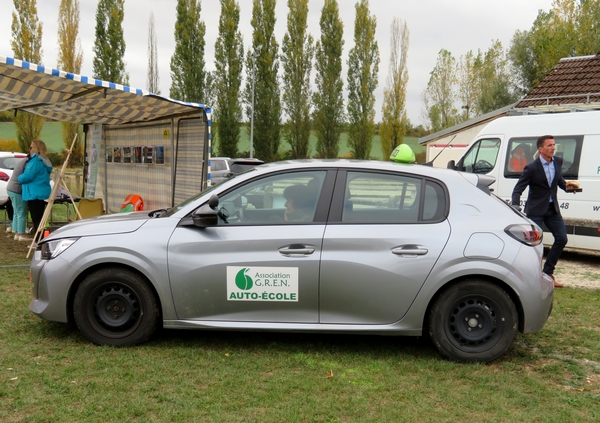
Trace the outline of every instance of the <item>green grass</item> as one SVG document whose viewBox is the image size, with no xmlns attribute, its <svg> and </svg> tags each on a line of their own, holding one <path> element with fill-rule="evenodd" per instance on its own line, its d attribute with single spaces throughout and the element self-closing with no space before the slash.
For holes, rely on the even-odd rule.
<svg viewBox="0 0 600 423">
<path fill-rule="evenodd" d="M 75 327 L 40 320 L 28 311 L 31 287 L 27 269 L 1 268 L 0 277 L 0 421 L 7 422 L 268 422 L 443 422 L 470 421 L 503 422 L 597 422 L 600 418 L 600 334 L 599 326 L 600 295 L 598 291 L 566 288 L 555 291 L 555 307 L 546 327 L 538 334 L 520 335 L 506 355 L 490 365 L 464 365 L 443 360 L 426 339 L 392 337 L 225 332 L 219 331 L 161 331 L 149 342 L 139 347 L 118 349 L 94 346 L 81 336 Z M 2 234 L 0 238 L 0 265 L 26 264 L 26 245 Z"/>
<path fill-rule="evenodd" d="M 46 122 L 43 127 L 40 137 L 47 145 L 48 149 L 54 152 L 61 152 L 65 147 L 62 137 L 62 128 L 59 122 Z M 8 123 L 2 122 L 0 125 L 0 139 L 16 139 L 15 127 L 13 123 Z M 240 143 L 238 148 L 240 152 L 249 152 L 249 139 L 248 128 L 244 126 L 241 129 Z M 425 148 L 419 144 L 417 137 L 405 137 L 405 143 L 409 145 L 413 150 L 417 154 L 425 152 Z M 383 159 L 380 142 L 379 135 L 376 135 L 373 141 L 371 157 L 377 159 Z M 350 149 L 347 143 L 347 133 L 343 133 L 340 140 L 340 147 L 339 156 L 342 157 L 350 153 Z M 317 140 L 313 132 L 310 139 L 311 153 L 314 157 L 316 153 L 316 144 Z M 286 151 L 290 148 L 288 143 L 282 140 L 280 147 L 280 151 Z M 216 148 L 218 149 L 218 139 Z"/>
</svg>

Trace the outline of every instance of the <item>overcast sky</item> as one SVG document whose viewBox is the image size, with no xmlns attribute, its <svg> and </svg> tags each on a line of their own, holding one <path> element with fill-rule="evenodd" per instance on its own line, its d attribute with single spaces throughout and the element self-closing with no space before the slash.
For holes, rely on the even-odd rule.
<svg viewBox="0 0 600 423">
<path fill-rule="evenodd" d="M 408 55 L 409 82 L 407 88 L 407 111 L 412 124 L 423 123 L 422 94 L 426 87 L 440 49 L 445 48 L 458 58 L 470 50 L 486 52 L 492 41 L 498 38 L 507 49 L 515 31 L 530 29 L 540 9 L 547 11 L 551 8 L 552 0 L 370 0 L 370 9 L 377 19 L 377 39 L 380 51 L 379 85 L 376 91 L 376 113 L 379 121 L 384 87 L 387 78 L 389 61 L 390 26 L 395 16 L 407 22 L 410 33 L 410 43 Z M 125 59 L 130 85 L 136 88 L 147 88 L 147 65 L 148 25 L 150 14 L 154 14 L 157 39 L 160 87 L 163 95 L 168 95 L 171 81 L 169 63 L 174 50 L 174 29 L 177 0 L 125 0 L 124 35 L 126 46 Z M 56 67 L 58 54 L 57 37 L 57 23 L 60 0 L 37 0 L 38 16 L 43 25 L 43 65 Z M 80 0 L 81 21 L 79 34 L 84 58 L 81 74 L 92 76 L 93 47 L 95 32 L 95 13 L 98 0 Z M 214 70 L 214 45 L 218 34 L 219 0 L 203 0 L 201 17 L 206 24 L 205 60 L 208 70 Z M 0 55 L 13 57 L 10 41 L 13 4 L 12 0 L 0 0 L 2 11 L 0 15 Z M 344 65 L 346 64 L 348 51 L 353 45 L 353 35 L 356 0 L 339 0 L 341 18 L 344 24 Z M 246 51 L 250 45 L 252 32 L 251 22 L 252 0 L 239 0 L 241 9 L 240 28 Z M 324 0 L 309 0 L 309 30 L 315 39 L 320 38 L 319 19 Z M 286 0 L 277 0 L 276 38 L 280 46 L 285 32 L 288 8 Z M 343 76 L 344 81 L 348 70 L 344 67 Z"/>
</svg>

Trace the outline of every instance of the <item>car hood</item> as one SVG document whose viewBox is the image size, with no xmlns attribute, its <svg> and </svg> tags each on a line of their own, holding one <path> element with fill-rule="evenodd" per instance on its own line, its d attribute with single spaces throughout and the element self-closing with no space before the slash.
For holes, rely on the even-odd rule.
<svg viewBox="0 0 600 423">
<path fill-rule="evenodd" d="M 127 233 L 136 231 L 145 223 L 150 219 L 147 211 L 140 211 L 142 212 L 122 213 L 109 214 L 90 218 L 76 221 L 68 224 L 54 231 L 47 239 L 101 235 Z"/>
</svg>

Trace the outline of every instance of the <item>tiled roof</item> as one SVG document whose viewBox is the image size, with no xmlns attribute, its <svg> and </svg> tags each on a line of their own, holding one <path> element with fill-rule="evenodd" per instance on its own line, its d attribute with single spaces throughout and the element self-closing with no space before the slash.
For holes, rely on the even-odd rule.
<svg viewBox="0 0 600 423">
<path fill-rule="evenodd" d="M 552 71 L 516 105 L 515 109 L 531 108 L 538 109 L 552 109 L 556 111 L 569 105 L 581 108 L 600 108 L 600 53 L 594 56 L 584 56 L 561 59 Z"/>
</svg>

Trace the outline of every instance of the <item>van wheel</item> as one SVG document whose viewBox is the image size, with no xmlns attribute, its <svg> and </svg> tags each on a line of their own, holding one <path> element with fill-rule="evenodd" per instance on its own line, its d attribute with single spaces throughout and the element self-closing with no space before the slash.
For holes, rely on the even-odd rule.
<svg viewBox="0 0 600 423">
<path fill-rule="evenodd" d="M 99 345 L 122 346 L 136 345 L 144 342 L 152 336 L 158 324 L 160 313 L 154 293 L 150 288 L 147 282 L 137 274 L 129 270 L 118 268 L 111 268 L 98 271 L 89 275 L 80 285 L 75 295 L 73 306 L 75 322 L 83 334 L 94 343 Z"/>
<path fill-rule="evenodd" d="M 505 353 L 512 343 L 518 330 L 518 315 L 515 305 L 507 293 L 499 287 L 488 282 L 480 280 L 468 280 L 452 286 L 440 294 L 431 309 L 429 319 L 429 333 L 432 340 L 439 351 L 448 358 L 460 362 L 491 362 Z"/>
</svg>

